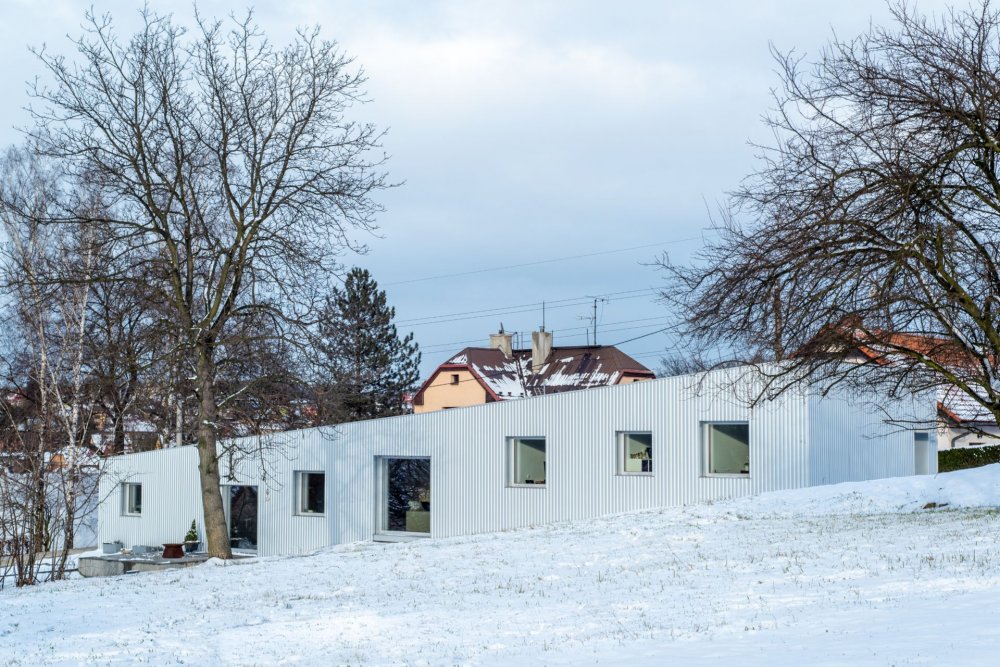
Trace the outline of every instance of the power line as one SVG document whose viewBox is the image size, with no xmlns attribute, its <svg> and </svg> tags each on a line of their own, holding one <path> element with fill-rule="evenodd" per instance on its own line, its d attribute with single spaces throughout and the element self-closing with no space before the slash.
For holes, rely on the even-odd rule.
<svg viewBox="0 0 1000 667">
<path fill-rule="evenodd" d="M 627 331 L 633 331 L 639 329 L 647 328 L 653 325 L 647 324 L 646 325 L 642 325 L 627 327 L 623 327 L 608 329 L 601 329 L 602 333 L 613 333 Z M 572 338 L 585 336 L 589 327 L 580 327 L 576 329 L 585 332 L 583 333 L 577 333 L 564 335 L 564 338 Z M 574 329 L 565 329 L 561 331 L 570 331 Z M 670 318 L 658 318 L 662 320 L 666 320 Z"/>
<path fill-rule="evenodd" d="M 628 355 L 636 360 L 650 357 L 662 357 L 667 355 L 666 350 L 660 350 L 658 351 L 651 351 L 635 354 Z"/>
<path fill-rule="evenodd" d="M 401 285 L 447 278 L 457 277 L 538 265 L 619 253 L 642 249 L 651 248 L 698 240 L 702 237 L 690 237 L 675 240 L 611 250 L 539 260 L 530 262 L 479 269 L 475 270 L 430 276 L 406 280 L 383 283 L 383 286 Z"/>
<path fill-rule="evenodd" d="M 661 333 L 668 331 L 671 327 L 668 326 L 658 330 L 645 334 L 619 342 L 614 344 L 614 346 L 618 346 L 627 343 Z"/>
<path fill-rule="evenodd" d="M 473 319 L 531 312 L 541 307 L 542 301 L 485 309 L 442 314 L 402 320 L 395 322 L 397 327 L 407 326 L 408 327 Z M 555 300 L 545 300 L 546 309 L 553 309 L 577 306 L 592 300 L 593 296 L 582 296 Z M 608 293 L 599 296 L 603 297 L 614 297 L 615 301 L 641 297 L 656 291 L 654 287 Z"/>
</svg>

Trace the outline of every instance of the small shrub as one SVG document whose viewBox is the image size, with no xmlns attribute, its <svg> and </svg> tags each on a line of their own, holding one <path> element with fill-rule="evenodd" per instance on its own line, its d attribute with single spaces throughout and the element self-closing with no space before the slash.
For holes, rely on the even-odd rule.
<svg viewBox="0 0 1000 667">
<path fill-rule="evenodd" d="M 945 450 L 938 452 L 939 464 L 939 472 L 947 472 L 977 467 L 1000 462 L 1000 446 L 983 446 L 985 447 L 966 448 Z"/>
</svg>

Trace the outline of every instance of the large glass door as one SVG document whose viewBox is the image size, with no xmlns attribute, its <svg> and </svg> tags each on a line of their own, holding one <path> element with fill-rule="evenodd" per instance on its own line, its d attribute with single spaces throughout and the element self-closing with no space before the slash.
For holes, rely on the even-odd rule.
<svg viewBox="0 0 1000 667">
<path fill-rule="evenodd" d="M 382 521 L 380 527 L 381 531 L 430 534 L 431 512 L 430 460 L 426 458 L 382 458 L 384 498 L 382 500 Z"/>
<path fill-rule="evenodd" d="M 228 496 L 229 530 L 231 549 L 256 550 L 258 537 L 258 490 L 256 486 L 241 486 L 233 485 L 228 487 Z"/>
</svg>

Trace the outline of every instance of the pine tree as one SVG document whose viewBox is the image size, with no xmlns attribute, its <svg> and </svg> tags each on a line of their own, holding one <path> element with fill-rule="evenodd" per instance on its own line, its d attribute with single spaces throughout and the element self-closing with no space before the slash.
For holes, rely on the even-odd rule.
<svg viewBox="0 0 1000 667">
<path fill-rule="evenodd" d="M 386 296 L 366 269 L 353 268 L 347 276 L 342 290 L 335 288 L 326 301 L 324 315 L 319 326 L 326 378 L 322 381 L 324 398 L 321 402 L 325 420 L 339 423 L 401 414 L 405 413 L 404 394 L 413 389 L 419 377 L 420 352 L 411 332 L 401 340 L 393 323 L 395 309 L 387 305 Z"/>
</svg>

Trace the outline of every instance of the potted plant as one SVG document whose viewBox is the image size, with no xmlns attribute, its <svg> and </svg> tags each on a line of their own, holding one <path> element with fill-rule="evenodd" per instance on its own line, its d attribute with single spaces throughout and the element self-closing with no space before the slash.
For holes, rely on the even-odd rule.
<svg viewBox="0 0 1000 667">
<path fill-rule="evenodd" d="M 197 551 L 200 545 L 200 542 L 198 538 L 196 520 L 192 520 L 191 525 L 184 538 L 184 551 L 187 553 L 191 553 Z"/>
</svg>

